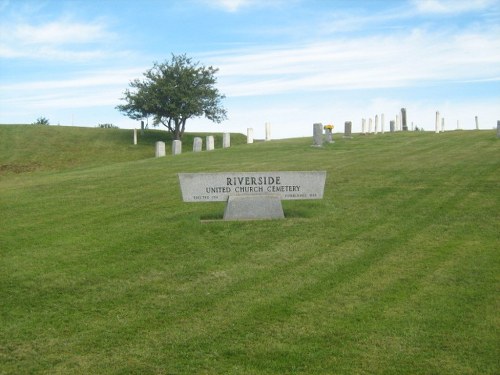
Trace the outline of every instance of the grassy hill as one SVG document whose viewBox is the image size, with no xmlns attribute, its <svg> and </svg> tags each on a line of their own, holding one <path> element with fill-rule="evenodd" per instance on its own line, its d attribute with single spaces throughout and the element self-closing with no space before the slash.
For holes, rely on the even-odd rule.
<svg viewBox="0 0 500 375">
<path fill-rule="evenodd" d="M 312 138 L 306 138 L 244 144 L 208 152 L 152 158 L 154 140 L 134 148 L 131 131 L 46 127 L 0 127 L 0 165 L 38 165 L 34 168 L 3 167 L 0 177 L 0 204 L 2 215 L 0 230 L 0 374 L 39 373 L 107 374 L 111 373 L 228 374 L 499 374 L 499 346 L 500 142 L 493 131 L 382 134 L 341 139 L 322 148 L 311 147 Z M 286 220 L 240 222 L 200 221 L 222 217 L 224 203 L 182 203 L 177 174 L 181 172 L 267 171 L 275 170 L 327 170 L 325 199 L 316 201 L 283 201 Z M 78 137 L 77 155 L 71 142 Z"/>
</svg>

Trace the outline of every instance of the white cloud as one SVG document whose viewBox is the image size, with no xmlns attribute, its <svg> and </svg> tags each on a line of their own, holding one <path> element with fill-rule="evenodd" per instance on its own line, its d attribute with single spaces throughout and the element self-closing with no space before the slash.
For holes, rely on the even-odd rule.
<svg viewBox="0 0 500 375">
<path fill-rule="evenodd" d="M 22 58 L 60 60 L 85 61 L 109 56 L 108 47 L 115 38 L 114 34 L 108 31 L 105 22 L 94 21 L 88 23 L 78 22 L 66 18 L 51 22 L 37 25 L 25 22 L 19 22 L 13 26 L 5 24 L 0 26 L 0 58 Z"/>
<path fill-rule="evenodd" d="M 260 95 L 313 90 L 333 90 L 411 86 L 429 82 L 479 80 L 495 80 L 500 74 L 500 27 L 473 32 L 465 31 L 457 35 L 441 34 L 417 29 L 407 34 L 383 35 L 333 40 L 293 47 L 227 51 L 223 53 L 204 57 L 212 64 L 220 68 L 219 74 L 222 91 L 228 95 L 237 96 Z"/>
<path fill-rule="evenodd" d="M 498 5 L 498 0 L 414 0 L 413 3 L 417 11 L 421 13 L 453 14 L 458 13 L 482 10 L 496 4 Z"/>
<path fill-rule="evenodd" d="M 287 5 L 296 0 L 200 0 L 204 3 L 210 6 L 218 8 L 228 12 L 237 12 L 245 8 L 256 7 L 260 8 L 267 7 L 283 5 L 283 4 Z"/>
</svg>

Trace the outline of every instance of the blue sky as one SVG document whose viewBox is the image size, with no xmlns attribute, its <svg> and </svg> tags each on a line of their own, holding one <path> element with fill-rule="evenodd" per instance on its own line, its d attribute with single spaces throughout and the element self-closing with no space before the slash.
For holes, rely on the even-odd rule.
<svg viewBox="0 0 500 375">
<path fill-rule="evenodd" d="M 408 121 L 427 130 L 434 130 L 435 111 L 439 110 L 449 131 L 457 128 L 472 129 L 477 115 L 482 129 L 492 129 L 500 118 L 500 0 L 140 0 L 0 0 L 0 123 L 31 123 L 41 116 L 48 118 L 53 125 L 95 126 L 100 123 L 112 123 L 122 128 L 135 128 L 138 123 L 125 117 L 115 109 L 130 81 L 140 77 L 155 61 L 163 62 L 175 54 L 186 54 L 204 65 L 218 67 L 218 89 L 227 96 L 223 103 L 228 112 L 228 119 L 219 125 L 200 118 L 187 123 L 187 131 L 239 132 L 246 134 L 246 129 L 252 126 L 256 138 L 264 138 L 264 123 L 272 123 L 272 138 L 311 136 L 314 122 L 333 123 L 336 131 L 342 131 L 344 121 L 353 121 L 353 131 L 361 131 L 361 119 L 384 115 L 386 128 L 404 106 L 407 110 Z"/>
</svg>

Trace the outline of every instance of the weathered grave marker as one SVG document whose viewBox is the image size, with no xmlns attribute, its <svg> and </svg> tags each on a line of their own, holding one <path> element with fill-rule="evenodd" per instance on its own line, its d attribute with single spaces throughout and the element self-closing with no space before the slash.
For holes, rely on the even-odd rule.
<svg viewBox="0 0 500 375">
<path fill-rule="evenodd" d="M 362 118 L 362 134 L 366 134 L 366 122 L 365 118 Z"/>
<path fill-rule="evenodd" d="M 165 150 L 165 142 L 159 141 L 158 140 L 155 144 L 155 157 L 163 157 L 166 155 Z"/>
<path fill-rule="evenodd" d="M 136 145 L 137 145 L 137 130 L 138 129 L 134 128 L 133 135 L 133 144 Z"/>
<path fill-rule="evenodd" d="M 247 144 L 253 144 L 254 140 L 253 133 L 253 128 L 247 128 Z"/>
<path fill-rule="evenodd" d="M 179 173 L 179 178 L 183 202 L 207 202 L 224 201 L 228 203 L 224 212 L 224 220 L 280 219 L 284 217 L 281 200 L 299 200 L 322 199 L 324 191 L 326 172 L 321 171 L 292 172 L 288 171 L 280 171 L 276 172 L 239 172 L 217 173 Z"/>
<path fill-rule="evenodd" d="M 214 137 L 212 136 L 207 136 L 206 139 L 206 150 L 209 151 L 214 150 Z"/>
<path fill-rule="evenodd" d="M 174 155 L 178 155 L 182 153 L 182 142 L 179 140 L 174 140 L 172 143 L 172 154 Z"/>
<path fill-rule="evenodd" d="M 225 148 L 229 148 L 230 146 L 230 133 L 223 133 L 223 143 L 222 147 Z"/>
<path fill-rule="evenodd" d="M 439 129 L 440 117 L 439 111 L 436 111 L 435 128 L 435 133 L 439 133 Z"/>
<path fill-rule="evenodd" d="M 384 129 L 385 123 L 384 123 L 385 121 L 384 114 L 381 114 L 381 132 L 383 135 L 385 130 Z"/>
<path fill-rule="evenodd" d="M 475 122 L 476 130 L 479 130 L 479 123 L 478 116 L 475 116 Z"/>
<path fill-rule="evenodd" d="M 395 122 L 396 121 L 392 120 L 390 122 L 390 131 L 391 133 L 395 132 Z"/>
<path fill-rule="evenodd" d="M 378 134 L 378 124 L 379 120 L 378 115 L 375 115 L 375 128 L 374 133 L 377 134 Z"/>
<path fill-rule="evenodd" d="M 345 122 L 344 131 L 344 138 L 352 138 L 352 123 L 351 121 L 347 121 Z"/>
<path fill-rule="evenodd" d="M 321 123 L 314 123 L 313 126 L 313 146 L 320 147 L 323 145 L 323 124 Z"/>
<path fill-rule="evenodd" d="M 404 131 L 408 131 L 407 120 L 406 112 L 406 108 L 401 108 L 401 112 L 402 126 L 402 130 Z"/>
<path fill-rule="evenodd" d="M 497 123 L 497 138 L 500 138 L 500 120 L 498 120 Z"/>
<path fill-rule="evenodd" d="M 265 139 L 266 141 L 270 141 L 271 139 L 271 124 L 267 122 L 265 124 Z"/>
<path fill-rule="evenodd" d="M 195 137 L 193 141 L 193 152 L 201 152 L 202 150 L 202 138 L 200 137 Z"/>
</svg>

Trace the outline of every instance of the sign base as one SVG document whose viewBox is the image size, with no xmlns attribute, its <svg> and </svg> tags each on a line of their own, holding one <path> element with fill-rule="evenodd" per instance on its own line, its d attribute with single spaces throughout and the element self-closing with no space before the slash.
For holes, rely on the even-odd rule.
<svg viewBox="0 0 500 375">
<path fill-rule="evenodd" d="M 241 195 L 243 196 L 229 196 L 225 210 L 223 220 L 252 220 L 275 219 L 285 219 L 280 197 L 271 195 L 251 195 L 247 196 Z"/>
</svg>

